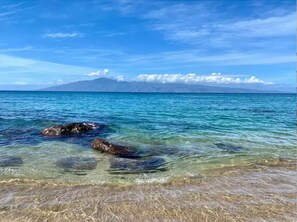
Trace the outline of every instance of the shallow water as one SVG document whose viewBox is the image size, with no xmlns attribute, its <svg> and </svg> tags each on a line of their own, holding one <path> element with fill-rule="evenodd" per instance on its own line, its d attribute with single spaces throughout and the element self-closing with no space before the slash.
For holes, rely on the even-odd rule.
<svg viewBox="0 0 297 222">
<path fill-rule="evenodd" d="M 23 164 L 12 166 L 0 167 L 0 178 L 17 178 L 44 179 L 56 181 L 77 182 L 96 184 L 128 184 L 158 182 L 165 182 L 174 177 L 185 176 L 207 176 L 212 169 L 247 166 L 257 163 L 275 162 L 281 159 L 296 158 L 296 94 L 140 94 L 118 93 L 85 93 L 63 92 L 0 92 L 0 156 L 22 157 Z M 127 174 L 123 172 L 114 173 L 109 164 L 118 157 L 104 154 L 90 148 L 91 140 L 98 137 L 106 139 L 111 142 L 138 147 L 142 151 L 156 157 L 162 158 L 166 161 L 165 170 L 149 173 L 141 171 Z M 79 121 L 100 123 L 106 125 L 104 130 L 74 137 L 52 138 L 41 136 L 40 131 L 44 128 L 56 124 Z M 68 171 L 58 166 L 56 162 L 63 158 L 78 156 L 87 157 L 94 157 L 98 163 L 96 169 L 83 171 Z"/>
</svg>

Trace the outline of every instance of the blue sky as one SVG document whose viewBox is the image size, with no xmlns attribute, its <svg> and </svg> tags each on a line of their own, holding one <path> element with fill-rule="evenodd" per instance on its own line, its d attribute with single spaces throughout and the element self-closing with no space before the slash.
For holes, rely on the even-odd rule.
<svg viewBox="0 0 297 222">
<path fill-rule="evenodd" d="M 0 89 L 20 89 L 25 87 L 31 89 L 81 80 L 94 79 L 102 76 L 126 80 L 162 82 L 172 82 L 232 84 L 295 84 L 296 80 L 296 41 L 296 21 L 295 0 L 276 1 L 272 0 L 234 1 L 230 0 L 220 1 L 213 0 L 181 1 L 173 0 L 169 1 L 95 0 L 67 0 L 63 1 L 53 0 L 25 0 L 21 1 L 9 0 L 0 0 Z"/>
</svg>

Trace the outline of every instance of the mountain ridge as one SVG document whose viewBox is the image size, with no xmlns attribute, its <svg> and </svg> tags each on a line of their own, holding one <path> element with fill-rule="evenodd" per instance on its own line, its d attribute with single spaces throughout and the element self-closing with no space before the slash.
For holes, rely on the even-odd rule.
<svg viewBox="0 0 297 222">
<path fill-rule="evenodd" d="M 114 79 L 102 77 L 92 80 L 84 80 L 66 84 L 39 89 L 38 91 L 74 91 L 105 92 L 152 92 L 175 93 L 199 93 L 203 92 L 208 93 L 257 93 L 278 92 L 276 91 L 267 91 L 251 89 L 243 88 L 230 87 L 226 87 L 196 84 L 174 83 L 157 83 L 149 82 L 127 81 L 119 81 Z"/>
</svg>

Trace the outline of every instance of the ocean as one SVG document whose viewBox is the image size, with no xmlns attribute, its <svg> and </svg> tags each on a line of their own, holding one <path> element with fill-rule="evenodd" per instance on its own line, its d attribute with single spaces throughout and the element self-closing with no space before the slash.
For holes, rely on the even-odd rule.
<svg viewBox="0 0 297 222">
<path fill-rule="evenodd" d="M 2 221 L 231 221 L 295 221 L 296 217 L 297 172 L 296 167 L 296 94 L 184 94 L 65 92 L 0 92 L 0 212 Z M 101 125 L 100 129 L 77 135 L 58 137 L 43 136 L 41 132 L 45 127 L 72 122 L 91 122 Z M 102 138 L 112 143 L 136 148 L 138 156 L 122 157 L 100 152 L 91 148 L 91 143 L 96 138 Z"/>
<path fill-rule="evenodd" d="M 126 93 L 66 92 L 0 92 L 0 155 L 21 158 L 22 164 L 0 168 L 0 178 L 26 178 L 89 183 L 140 183 L 164 181 L 183 176 L 193 176 L 204 177 L 218 169 L 247 166 L 258 163 L 267 163 L 296 157 L 296 94 L 206 94 Z M 113 143 L 135 147 L 143 152 L 145 160 L 155 157 L 165 160 L 161 170 L 156 169 L 153 173 L 135 169 L 131 171 L 112 170 L 110 165 L 117 157 L 91 149 L 91 141 L 96 138 L 103 138 Z M 84 135 L 56 138 L 41 136 L 41 130 L 52 125 L 72 122 L 93 122 L 104 125 L 104 130 Z M 63 158 L 80 156 L 93 157 L 98 161 L 96 169 L 83 172 L 68 171 L 58 166 L 56 162 Z"/>
</svg>

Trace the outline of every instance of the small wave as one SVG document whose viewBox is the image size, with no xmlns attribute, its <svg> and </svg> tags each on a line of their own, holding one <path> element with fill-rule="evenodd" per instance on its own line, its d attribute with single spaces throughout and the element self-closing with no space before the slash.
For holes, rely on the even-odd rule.
<svg viewBox="0 0 297 222">
<path fill-rule="evenodd" d="M 167 183 L 169 181 L 169 177 L 164 177 L 160 178 L 147 178 L 139 179 L 139 178 L 135 180 L 135 184 L 141 185 L 142 184 L 156 184 L 154 183 L 160 184 Z"/>
</svg>

